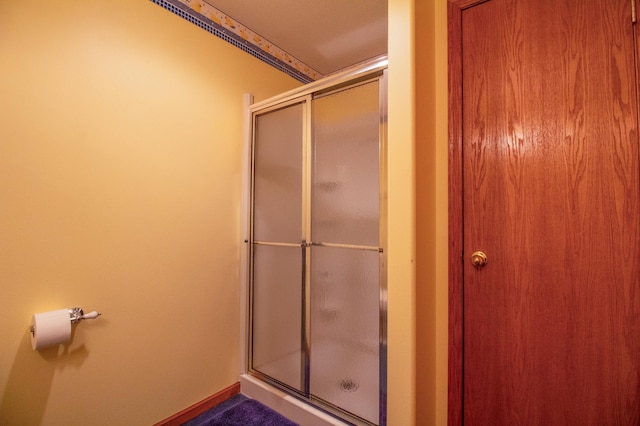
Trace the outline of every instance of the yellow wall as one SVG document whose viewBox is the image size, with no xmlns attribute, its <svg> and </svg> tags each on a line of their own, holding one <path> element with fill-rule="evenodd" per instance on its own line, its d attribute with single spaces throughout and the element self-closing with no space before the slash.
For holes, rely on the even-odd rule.
<svg viewBox="0 0 640 426">
<path fill-rule="evenodd" d="M 434 401 L 435 409 L 435 424 L 443 426 L 447 424 L 448 382 L 448 307 L 449 303 L 448 292 L 448 181 L 448 77 L 447 20 L 447 0 L 435 0 L 433 20 L 434 34 L 433 56 L 434 82 L 434 141 L 435 145 L 434 154 L 434 214 L 435 218 L 434 227 L 435 257 L 434 274 L 434 297 L 435 303 L 434 336 L 435 353 L 434 357 L 435 367 L 434 381 L 435 385 Z"/>
<path fill-rule="evenodd" d="M 239 260 L 243 93 L 253 92 L 257 101 L 298 86 L 298 82 L 147 0 L 34 1 L 3 0 L 0 5 L 0 306 L 2 310 L 0 364 L 0 425 L 120 424 L 148 425 L 167 417 L 235 382 L 238 378 L 240 322 L 239 297 Z M 74 306 L 103 311 L 101 319 L 77 325 L 72 343 L 63 350 L 32 351 L 27 328 L 33 313 Z"/>
<path fill-rule="evenodd" d="M 416 204 L 417 214 L 416 233 L 417 237 L 416 252 L 416 323 L 417 355 L 416 374 L 419 379 L 416 385 L 417 412 L 415 417 L 425 424 L 433 424 L 435 416 L 435 349 L 434 345 L 436 304 L 435 295 L 435 278 L 434 269 L 436 264 L 435 225 L 436 206 L 435 197 L 435 153 L 436 149 L 435 134 L 436 111 L 435 107 L 434 60 L 432 51 L 434 43 L 434 2 L 416 2 L 416 71 L 420 77 L 416 81 L 416 101 L 415 105 L 416 121 Z"/>
<path fill-rule="evenodd" d="M 414 26 L 413 19 L 414 9 L 413 0 L 389 0 L 389 13 L 388 124 L 388 313 L 388 425 L 415 425 L 416 348 L 415 297 L 415 231 L 414 102 Z"/>
<path fill-rule="evenodd" d="M 390 235 L 395 235 L 404 262 L 390 262 L 389 356 L 390 360 L 389 414 L 390 424 L 447 425 L 448 292 L 448 212 L 447 85 L 447 0 L 389 0 L 390 12 L 395 9 L 397 21 L 390 21 L 389 65 L 390 71 L 389 148 L 391 152 L 389 169 Z"/>
<path fill-rule="evenodd" d="M 389 288 L 389 335 L 388 340 L 389 362 L 388 411 L 389 425 L 447 425 L 448 290 L 447 181 L 447 51 L 446 0 L 389 0 Z"/>
</svg>

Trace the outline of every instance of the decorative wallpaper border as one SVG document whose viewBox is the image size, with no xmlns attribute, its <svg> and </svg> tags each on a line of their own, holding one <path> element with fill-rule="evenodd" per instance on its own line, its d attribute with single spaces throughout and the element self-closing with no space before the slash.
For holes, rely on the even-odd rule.
<svg viewBox="0 0 640 426">
<path fill-rule="evenodd" d="M 159 5 L 173 13 L 239 48 L 244 51 L 276 68 L 303 83 L 310 83 L 324 76 L 270 42 L 232 19 L 202 0 L 150 0 L 155 4 Z"/>
</svg>

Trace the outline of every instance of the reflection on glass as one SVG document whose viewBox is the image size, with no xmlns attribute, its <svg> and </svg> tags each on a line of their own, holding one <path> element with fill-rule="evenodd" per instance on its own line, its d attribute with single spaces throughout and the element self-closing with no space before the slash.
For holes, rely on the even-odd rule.
<svg viewBox="0 0 640 426">
<path fill-rule="evenodd" d="M 313 100 L 312 109 L 313 146 L 312 183 L 312 241 L 371 246 L 379 246 L 379 132 L 380 126 L 378 82 L 374 81 Z"/>
<path fill-rule="evenodd" d="M 296 104 L 291 106 L 257 116 L 255 126 L 254 167 L 254 239 L 258 241 L 267 241 L 300 243 L 302 234 L 302 120 L 302 104 Z"/>
<path fill-rule="evenodd" d="M 378 423 L 379 368 L 379 253 L 375 251 L 320 247 L 312 247 L 311 272 L 311 377 L 310 382 L 311 394 L 368 420 L 373 423 Z"/>
<path fill-rule="evenodd" d="M 302 321 L 302 256 L 300 248 L 254 245 L 253 296 L 253 333 L 252 360 L 254 369 L 296 389 L 301 390 L 301 378 L 302 354 L 301 343 Z"/>
</svg>

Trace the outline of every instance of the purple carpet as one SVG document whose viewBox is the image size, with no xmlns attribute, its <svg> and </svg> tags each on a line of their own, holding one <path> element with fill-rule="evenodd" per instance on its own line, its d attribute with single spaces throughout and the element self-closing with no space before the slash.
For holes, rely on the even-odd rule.
<svg viewBox="0 0 640 426">
<path fill-rule="evenodd" d="M 257 401 L 248 398 L 242 395 L 237 395 L 184 424 L 184 426 L 299 426 L 291 421 Z"/>
</svg>

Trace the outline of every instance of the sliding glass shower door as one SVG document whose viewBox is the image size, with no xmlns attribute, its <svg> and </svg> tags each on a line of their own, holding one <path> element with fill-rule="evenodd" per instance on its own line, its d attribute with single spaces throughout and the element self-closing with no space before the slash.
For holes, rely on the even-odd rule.
<svg viewBox="0 0 640 426">
<path fill-rule="evenodd" d="M 256 116 L 254 124 L 255 141 L 253 151 L 253 210 L 252 267 L 252 368 L 300 392 L 304 391 L 304 375 L 300 364 L 304 361 L 303 332 L 303 311 L 304 247 L 300 244 L 304 239 L 303 218 L 303 155 L 303 119 L 304 103 L 296 103 Z"/>
<path fill-rule="evenodd" d="M 290 391 L 302 399 L 361 424 L 384 424 L 385 357 L 384 332 L 386 315 L 384 301 L 384 188 L 382 176 L 384 115 L 381 88 L 382 72 L 364 81 L 329 88 L 254 112 L 253 172 L 250 283 L 250 371 L 265 380 Z"/>
</svg>

